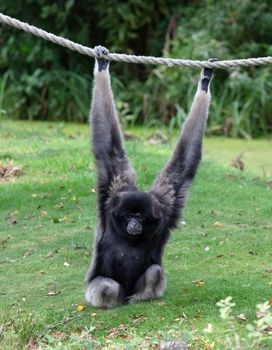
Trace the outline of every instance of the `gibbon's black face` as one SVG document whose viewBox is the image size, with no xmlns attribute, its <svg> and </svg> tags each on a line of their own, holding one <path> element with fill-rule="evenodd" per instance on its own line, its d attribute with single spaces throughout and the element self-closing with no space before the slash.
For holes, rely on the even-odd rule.
<svg viewBox="0 0 272 350">
<path fill-rule="evenodd" d="M 125 192 L 115 195 L 112 199 L 110 206 L 111 215 L 116 233 L 128 238 L 137 239 L 137 238 L 150 239 L 157 233 L 161 226 L 162 219 L 161 216 L 161 212 L 158 204 L 149 193 L 133 191 L 135 192 Z"/>
</svg>

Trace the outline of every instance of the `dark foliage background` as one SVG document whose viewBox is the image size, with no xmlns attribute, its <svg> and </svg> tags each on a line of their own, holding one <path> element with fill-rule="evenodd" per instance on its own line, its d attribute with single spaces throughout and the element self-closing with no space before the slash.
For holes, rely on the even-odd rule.
<svg viewBox="0 0 272 350">
<path fill-rule="evenodd" d="M 127 1 L 111 0 L 96 1 L 92 0 L 81 1 L 71 0 L 50 1 L 46 0 L 1 0 L 0 11 L 4 13 L 87 46 L 93 47 L 98 44 L 103 44 L 112 51 L 146 55 L 163 56 L 197 59 L 206 59 L 210 57 L 225 59 L 264 56 L 272 55 L 272 5 L 270 0 L 254 2 L 250 0 L 230 0 L 225 2 L 213 0 L 194 1 L 162 0 L 147 1 L 143 0 L 131 0 Z M 2 117 L 26 119 L 73 121 L 86 122 L 90 100 L 93 60 L 89 58 L 6 26 L 0 25 L 0 112 Z M 167 124 L 171 128 L 180 125 L 184 119 L 193 95 L 198 77 L 200 71 L 191 69 L 116 63 L 111 63 L 113 86 L 122 123 Z M 213 86 L 214 98 L 209 126 L 209 132 L 242 137 L 257 136 L 270 133 L 272 129 L 272 66 L 217 71 Z"/>
</svg>

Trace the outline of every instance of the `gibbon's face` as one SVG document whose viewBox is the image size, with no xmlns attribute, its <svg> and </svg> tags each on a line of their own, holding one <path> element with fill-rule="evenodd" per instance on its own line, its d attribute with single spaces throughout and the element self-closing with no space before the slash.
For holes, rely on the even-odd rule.
<svg viewBox="0 0 272 350">
<path fill-rule="evenodd" d="M 133 191 L 135 192 L 125 192 L 117 194 L 112 199 L 110 206 L 111 215 L 116 233 L 128 238 L 141 239 L 150 239 L 157 233 L 161 226 L 161 212 L 158 204 L 149 193 Z"/>
</svg>

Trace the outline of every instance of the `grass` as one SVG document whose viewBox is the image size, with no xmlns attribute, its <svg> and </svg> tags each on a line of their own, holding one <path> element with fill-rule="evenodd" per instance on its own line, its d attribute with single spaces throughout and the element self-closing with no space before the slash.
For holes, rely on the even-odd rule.
<svg viewBox="0 0 272 350">
<path fill-rule="evenodd" d="M 155 349 L 167 339 L 182 339 L 191 344 L 190 349 L 226 349 L 225 338 L 230 328 L 220 319 L 216 302 L 231 295 L 236 305 L 234 309 L 234 326 L 241 338 L 246 338 L 246 323 L 252 323 L 255 317 L 255 304 L 272 299 L 272 204 L 272 187 L 266 178 L 255 177 L 261 168 L 261 159 L 265 160 L 266 174 L 271 176 L 271 164 L 265 159 L 271 159 L 271 141 L 254 141 L 246 143 L 216 139 L 206 139 L 207 152 L 191 191 L 183 218 L 186 224 L 176 230 L 165 250 L 164 263 L 168 281 L 168 288 L 164 299 L 125 306 L 111 310 L 97 310 L 85 304 L 83 279 L 90 261 L 91 244 L 96 221 L 95 200 L 95 171 L 89 145 L 89 132 L 87 126 L 46 123 L 2 122 L 0 134 L 1 141 L 0 160 L 14 159 L 14 165 L 23 165 L 22 173 L 14 181 L 0 182 L 0 349 L 34 349 L 39 343 L 42 349 Z M 166 160 L 173 146 L 172 141 L 165 145 L 154 145 L 136 140 L 127 141 L 127 149 L 133 164 L 138 171 L 138 182 L 143 190 L 147 190 L 155 175 Z M 255 149 L 257 143 L 260 151 L 255 154 L 258 164 L 248 160 L 254 173 L 242 172 L 229 167 L 224 153 L 229 149 L 229 157 L 237 155 L 245 148 Z M 202 332 L 208 323 L 213 323 L 215 331 L 209 335 Z M 271 337 L 263 342 L 260 348 L 271 349 Z M 135 129 L 134 134 L 147 136 L 149 132 Z M 264 153 L 262 145 L 270 142 L 270 148 Z M 247 321 L 238 319 L 238 314 L 244 314 Z"/>
</svg>

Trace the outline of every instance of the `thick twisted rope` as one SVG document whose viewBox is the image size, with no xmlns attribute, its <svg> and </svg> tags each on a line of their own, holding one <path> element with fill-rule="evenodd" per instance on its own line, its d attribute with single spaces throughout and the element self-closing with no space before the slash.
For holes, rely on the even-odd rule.
<svg viewBox="0 0 272 350">
<path fill-rule="evenodd" d="M 212 62 L 206 61 L 177 59 L 148 56 L 141 56 L 112 53 L 108 53 L 104 58 L 113 61 L 143 64 L 158 64 L 165 65 L 169 67 L 178 66 L 201 68 L 207 67 L 208 68 L 226 68 L 244 66 L 244 67 L 251 66 L 257 66 L 261 65 L 272 64 L 272 56 L 253 58 L 230 60 L 225 60 Z M 59 36 L 53 34 L 26 23 L 0 13 L 0 22 L 32 34 L 43 39 L 78 52 L 91 57 L 96 57 L 95 50 Z"/>
</svg>

